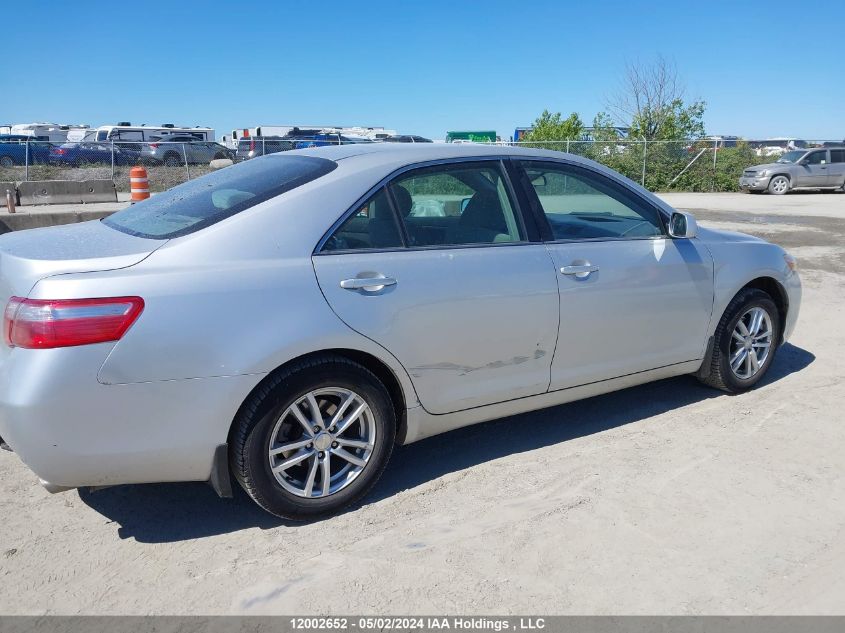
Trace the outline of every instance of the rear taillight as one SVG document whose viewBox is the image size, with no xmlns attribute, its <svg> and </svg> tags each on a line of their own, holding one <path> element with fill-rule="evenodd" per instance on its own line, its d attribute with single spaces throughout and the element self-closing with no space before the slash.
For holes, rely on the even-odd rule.
<svg viewBox="0 0 845 633">
<path fill-rule="evenodd" d="M 53 151 L 53 153 L 60 155 L 64 155 L 67 151 L 66 149 L 60 148 L 54 148 Z"/>
<path fill-rule="evenodd" d="M 250 152 L 254 151 L 255 149 L 255 142 L 254 140 L 250 140 Z"/>
<path fill-rule="evenodd" d="M 157 143 L 150 143 L 149 146 L 150 148 L 154 149 L 158 148 L 159 144 Z"/>
<path fill-rule="evenodd" d="M 137 319 L 145 306 L 141 297 L 120 297 L 92 299 L 41 300 L 12 297 L 6 307 L 3 324 L 5 340 L 8 346 L 35 349 L 42 349 L 75 346 L 119 340 Z"/>
</svg>

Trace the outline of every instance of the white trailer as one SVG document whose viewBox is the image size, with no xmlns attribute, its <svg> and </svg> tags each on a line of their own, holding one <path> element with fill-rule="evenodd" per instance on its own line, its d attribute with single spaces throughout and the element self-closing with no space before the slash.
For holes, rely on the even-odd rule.
<svg viewBox="0 0 845 633">
<path fill-rule="evenodd" d="M 138 125 L 133 126 L 130 122 L 123 122 L 116 125 L 104 125 L 97 128 L 96 140 L 100 142 L 113 140 L 120 141 L 148 142 L 153 137 L 159 137 L 163 134 L 185 134 L 193 136 L 199 140 L 208 142 L 215 141 L 215 131 L 207 127 L 183 127 L 172 124 L 163 124 L 159 126 Z"/>
<path fill-rule="evenodd" d="M 245 138 L 254 137 L 285 136 L 297 130 L 318 130 L 323 133 L 347 135 L 367 138 L 373 140 L 378 140 L 395 135 L 397 131 L 378 126 L 348 126 L 326 125 L 294 125 L 262 125 L 232 130 L 231 136 L 227 139 L 236 145 L 238 141 Z"/>
<path fill-rule="evenodd" d="M 31 136 L 35 140 L 48 141 L 54 143 L 62 143 L 66 141 L 70 132 L 79 129 L 87 129 L 88 125 L 71 125 L 42 122 L 40 123 L 30 123 L 16 124 L 12 125 L 9 133 L 18 135 Z"/>
</svg>

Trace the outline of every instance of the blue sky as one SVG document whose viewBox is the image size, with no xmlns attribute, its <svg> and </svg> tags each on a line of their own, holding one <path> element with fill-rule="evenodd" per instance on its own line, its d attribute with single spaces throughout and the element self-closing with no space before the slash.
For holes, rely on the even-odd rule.
<svg viewBox="0 0 845 633">
<path fill-rule="evenodd" d="M 757 3 L 721 1 L 499 1 L 426 0 L 419 2 L 295 2 L 243 0 L 237 2 L 149 1 L 140 4 L 91 1 L 6 0 L 4 10 L 18 27 L 4 29 L 6 67 L 0 123 L 42 121 L 102 124 L 125 120 L 137 123 L 209 124 L 220 135 L 234 128 L 266 124 L 309 124 L 378 125 L 437 138 L 454 129 L 494 129 L 507 138 L 516 126 L 529 125 L 543 109 L 579 113 L 588 123 L 618 88 L 626 62 L 664 56 L 675 63 L 691 97 L 707 101 L 706 132 L 754 137 L 790 135 L 815 139 L 845 138 L 845 54 L 840 33 L 845 22 L 845 1 L 800 3 L 772 0 Z"/>
</svg>

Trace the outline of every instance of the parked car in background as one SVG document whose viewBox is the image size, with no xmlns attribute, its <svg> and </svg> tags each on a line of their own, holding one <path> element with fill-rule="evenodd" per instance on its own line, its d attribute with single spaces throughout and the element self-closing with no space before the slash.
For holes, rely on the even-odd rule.
<svg viewBox="0 0 845 633">
<path fill-rule="evenodd" d="M 288 137 L 274 136 L 260 136 L 256 137 L 241 138 L 238 142 L 235 161 L 243 161 L 255 157 L 294 149 L 296 141 Z"/>
<path fill-rule="evenodd" d="M 9 168 L 17 166 L 43 164 L 47 164 L 52 145 L 46 140 L 35 137 L 17 134 L 1 134 L 0 139 L 0 167 Z"/>
<path fill-rule="evenodd" d="M 828 149 L 794 150 L 784 153 L 776 162 L 753 166 L 744 170 L 739 181 L 741 189 L 751 192 L 767 191 L 779 196 L 795 189 L 845 189 L 845 147 L 840 149 L 832 148 Z"/>
<path fill-rule="evenodd" d="M 341 145 L 374 143 L 371 139 L 364 137 L 330 133 L 320 133 L 314 135 L 292 136 L 287 138 L 295 139 L 295 149 L 302 149 L 316 147 L 323 147 Z"/>
<path fill-rule="evenodd" d="M 432 143 L 433 141 L 424 137 L 413 135 L 393 135 L 395 136 L 390 136 L 379 139 L 383 142 L 398 143 Z"/>
<path fill-rule="evenodd" d="M 297 128 L 294 132 L 285 136 L 251 137 L 239 140 L 236 156 L 236 161 L 242 161 L 259 156 L 297 149 L 361 143 L 373 143 L 370 138 L 323 132 L 315 130 L 301 130 Z"/>
<path fill-rule="evenodd" d="M 115 165 L 127 166 L 137 163 L 140 153 L 136 148 L 117 144 L 99 142 L 91 140 L 85 140 L 78 142 L 69 142 L 51 146 L 49 150 L 49 163 L 60 166 L 83 167 L 90 165 L 111 165 L 113 160 Z M 94 138 L 93 135 L 85 138 L 89 139 Z"/>
<path fill-rule="evenodd" d="M 219 143 L 202 141 L 191 135 L 176 135 L 152 137 L 149 143 L 138 144 L 140 153 L 139 160 L 145 164 L 161 164 L 167 166 L 182 166 L 186 164 L 207 164 L 216 159 L 226 159 L 235 160 L 235 152 Z"/>
<path fill-rule="evenodd" d="M 705 384 L 732 393 L 749 390 L 763 378 L 796 325 L 802 290 L 794 259 L 780 247 L 754 237 L 698 227 L 692 214 L 677 211 L 638 185 L 596 162 L 554 151 L 484 145 L 381 144 L 317 148 L 258 157 L 179 185 L 98 221 L 0 235 L 0 305 L 5 305 L 5 344 L 0 343 L 0 435 L 52 492 L 76 487 L 171 481 L 208 481 L 220 495 L 232 496 L 230 473 L 257 504 L 276 515 L 304 521 L 339 511 L 363 498 L 384 471 L 395 443 L 405 444 L 471 424 L 548 407 L 664 378 L 692 373 Z M 434 217 L 413 210 L 441 204 L 447 213 Z"/>
</svg>

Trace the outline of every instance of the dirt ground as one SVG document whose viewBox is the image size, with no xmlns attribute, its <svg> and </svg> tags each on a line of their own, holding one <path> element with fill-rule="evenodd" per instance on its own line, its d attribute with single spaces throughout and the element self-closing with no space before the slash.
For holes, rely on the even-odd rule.
<svg viewBox="0 0 845 633">
<path fill-rule="evenodd" d="M 688 377 L 673 379 L 457 431 L 397 450 L 380 484 L 361 507 L 337 517 L 306 525 L 286 524 L 262 513 L 242 495 L 222 501 L 204 484 L 123 487 L 49 495 L 13 453 L 0 451 L 0 613 L 9 614 L 313 614 L 845 614 L 845 264 L 845 195 L 798 194 L 779 197 L 732 194 L 670 194 L 667 201 L 695 212 L 702 225 L 749 232 L 782 244 L 798 258 L 805 291 L 797 332 L 780 353 L 761 387 L 734 398 L 708 389 Z"/>
</svg>

